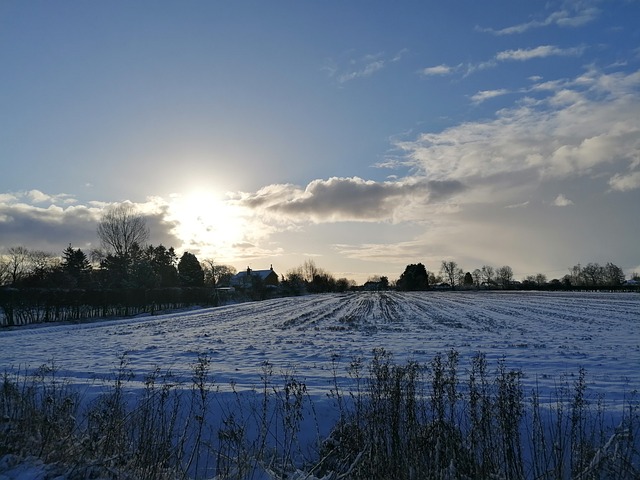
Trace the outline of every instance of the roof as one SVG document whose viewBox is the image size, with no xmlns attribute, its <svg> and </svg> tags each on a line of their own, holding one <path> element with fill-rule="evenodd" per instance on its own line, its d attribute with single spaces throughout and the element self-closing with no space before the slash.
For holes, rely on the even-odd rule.
<svg viewBox="0 0 640 480">
<path fill-rule="evenodd" d="M 266 270 L 250 270 L 250 272 L 246 271 L 242 271 L 233 276 L 232 278 L 240 280 L 245 278 L 248 274 L 253 277 L 253 276 L 261 278 L 263 280 L 267 278 L 270 274 L 275 273 L 273 270 L 270 269 Z"/>
<path fill-rule="evenodd" d="M 267 281 L 271 283 L 278 283 L 278 278 L 277 273 L 271 268 L 267 270 L 253 270 L 247 267 L 247 270 L 239 272 L 232 277 L 229 283 L 234 286 L 247 286 L 251 284 L 254 278 L 263 281 Z M 275 279 L 269 279 L 270 275 L 275 275 Z"/>
</svg>

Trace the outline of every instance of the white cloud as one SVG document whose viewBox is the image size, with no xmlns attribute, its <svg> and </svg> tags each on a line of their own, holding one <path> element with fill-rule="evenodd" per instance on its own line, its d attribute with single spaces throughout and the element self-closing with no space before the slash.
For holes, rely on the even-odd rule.
<svg viewBox="0 0 640 480">
<path fill-rule="evenodd" d="M 478 27 L 477 30 L 498 35 L 505 35 L 520 34 L 532 29 L 555 25 L 562 27 L 579 27 L 587 24 L 596 19 L 600 15 L 600 10 L 590 5 L 586 2 L 566 2 L 566 8 L 553 12 L 543 19 L 539 20 L 534 20 L 527 22 L 496 30 L 492 28 L 482 28 Z"/>
<path fill-rule="evenodd" d="M 509 91 L 505 89 L 497 89 L 495 90 L 488 90 L 480 91 L 475 94 L 471 97 L 472 103 L 479 104 L 489 99 L 504 95 L 509 93 Z"/>
<path fill-rule="evenodd" d="M 56 204 L 60 203 L 65 204 L 71 204 L 77 202 L 73 195 L 66 194 L 62 194 L 50 195 L 34 189 L 27 192 L 22 192 L 20 195 L 25 197 L 34 203 L 45 203 Z"/>
<path fill-rule="evenodd" d="M 610 178 L 609 183 L 610 187 L 614 190 L 622 192 L 633 190 L 640 188 L 640 172 L 635 172 L 627 174 L 617 174 Z"/>
<path fill-rule="evenodd" d="M 420 71 L 421 75 L 426 76 L 438 76 L 449 75 L 454 71 L 453 67 L 447 65 L 441 64 L 441 65 L 430 67 L 425 68 Z"/>
<path fill-rule="evenodd" d="M 608 172 L 610 177 L 636 163 L 640 146 L 640 98 L 636 93 L 640 83 L 640 72 L 605 74 L 592 70 L 578 78 L 555 85 L 556 91 L 548 83 L 545 97 L 536 99 L 525 97 L 511 108 L 502 109 L 490 120 L 464 123 L 436 133 L 423 133 L 412 141 L 397 141 L 396 146 L 405 153 L 422 175 L 435 180 L 458 180 L 470 188 L 465 195 L 465 201 L 477 201 L 472 192 L 489 189 L 497 194 L 503 195 L 507 186 L 517 189 L 550 178 L 571 178 Z M 612 186 L 624 185 L 622 177 L 615 177 Z"/>
<path fill-rule="evenodd" d="M 338 63 L 330 59 L 325 69 L 329 72 L 329 76 L 335 79 L 340 85 L 361 78 L 370 77 L 387 67 L 388 64 L 396 63 L 400 61 L 408 50 L 402 49 L 394 55 L 390 56 L 383 53 L 373 54 L 368 54 L 360 57 L 343 59 Z"/>
<path fill-rule="evenodd" d="M 0 193 L 0 204 L 11 203 L 15 203 L 18 199 L 18 198 L 15 193 Z"/>
<path fill-rule="evenodd" d="M 464 76 L 468 76 L 476 72 L 497 67 L 503 62 L 516 61 L 527 61 L 538 58 L 545 58 L 553 56 L 578 56 L 582 55 L 585 47 L 561 48 L 550 45 L 544 45 L 527 49 L 518 49 L 501 51 L 492 58 L 486 61 L 467 65 L 465 71 Z"/>
<path fill-rule="evenodd" d="M 19 202 L 24 202 L 36 204 L 51 204 L 49 205 L 61 204 L 68 205 L 76 203 L 76 199 L 73 195 L 64 193 L 55 194 L 55 195 L 48 194 L 36 189 L 34 189 L 27 191 L 21 191 L 0 193 L 0 204 L 11 204 Z"/>
<path fill-rule="evenodd" d="M 563 195 L 564 194 L 559 194 L 555 199 L 553 203 L 553 205 L 561 207 L 573 205 L 574 203 Z"/>
<path fill-rule="evenodd" d="M 548 16 L 545 22 L 547 24 L 555 24 L 562 27 L 579 27 L 591 22 L 597 18 L 600 14 L 601 10 L 595 7 L 588 5 L 588 2 L 582 2 L 568 1 L 567 5 L 576 7 L 574 13 L 567 9 L 555 12 Z"/>
<path fill-rule="evenodd" d="M 551 56 L 578 56 L 583 53 L 584 49 L 579 47 L 569 48 L 560 48 L 550 45 L 543 45 L 534 48 L 526 49 L 507 50 L 498 53 L 495 57 L 497 61 L 525 61 L 537 58 L 543 58 Z"/>
<path fill-rule="evenodd" d="M 507 205 L 505 208 L 509 209 L 522 208 L 529 206 L 530 202 L 531 201 L 527 201 L 519 203 Z"/>
<path fill-rule="evenodd" d="M 380 70 L 384 67 L 384 62 L 381 60 L 377 60 L 366 64 L 361 68 L 357 70 L 351 71 L 343 74 L 338 77 L 338 82 L 343 83 L 362 77 L 367 77 Z"/>
<path fill-rule="evenodd" d="M 409 51 L 409 50 L 405 48 L 394 54 L 396 55 L 392 57 L 390 61 L 394 63 L 400 61 Z"/>
<path fill-rule="evenodd" d="M 43 193 L 38 190 L 32 190 L 27 193 L 28 197 L 34 202 L 37 203 L 42 203 L 50 201 L 51 197 L 50 196 Z"/>
</svg>

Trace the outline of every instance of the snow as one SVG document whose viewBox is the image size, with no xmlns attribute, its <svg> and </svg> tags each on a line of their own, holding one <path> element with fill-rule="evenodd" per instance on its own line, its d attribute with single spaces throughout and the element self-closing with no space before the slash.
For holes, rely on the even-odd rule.
<svg viewBox="0 0 640 480">
<path fill-rule="evenodd" d="M 233 381 L 238 388 L 252 388 L 260 383 L 261 366 L 267 361 L 274 366 L 274 371 L 295 371 L 319 397 L 330 388 L 332 380 L 331 361 L 336 357 L 346 364 L 356 356 L 369 357 L 374 348 L 383 347 L 394 354 L 399 362 L 409 359 L 427 363 L 436 353 L 456 349 L 463 359 L 481 351 L 490 359 L 505 357 L 509 368 L 521 368 L 529 383 L 552 387 L 562 373 L 571 374 L 583 366 L 597 387 L 616 397 L 640 385 L 640 295 L 624 293 L 551 293 L 433 292 L 419 293 L 368 292 L 354 294 L 295 297 L 170 314 L 69 325 L 53 325 L 0 331 L 0 365 L 5 369 L 29 369 L 53 361 L 62 375 L 73 383 L 86 384 L 97 378 L 111 377 L 125 353 L 134 373 L 142 377 L 158 366 L 188 378 L 200 352 L 211 356 L 216 384 L 223 386 Z"/>
<path fill-rule="evenodd" d="M 52 361 L 59 370 L 58 375 L 89 394 L 100 389 L 100 380 L 112 378 L 124 353 L 135 376 L 139 382 L 157 366 L 189 381 L 199 354 L 208 354 L 215 383 L 223 390 L 233 383 L 239 391 L 259 388 L 264 362 L 269 362 L 276 377 L 281 373 L 291 374 L 305 383 L 318 412 L 329 410 L 331 401 L 327 395 L 334 383 L 333 361 L 338 361 L 338 382 L 348 383 L 346 368 L 354 357 L 370 358 L 374 348 L 382 347 L 393 354 L 396 361 L 414 360 L 426 364 L 437 354 L 454 349 L 460 353 L 462 370 L 473 354 L 483 351 L 492 366 L 503 356 L 508 368 L 521 369 L 526 389 L 537 387 L 541 392 L 552 392 L 562 380 L 576 374 L 581 366 L 585 368 L 590 392 L 606 394 L 608 407 L 619 405 L 640 383 L 640 295 L 631 293 L 469 292 L 363 292 L 358 293 L 296 297 L 152 316 L 85 323 L 28 327 L 0 330 L 0 367 L 4 370 L 30 370 Z"/>
</svg>

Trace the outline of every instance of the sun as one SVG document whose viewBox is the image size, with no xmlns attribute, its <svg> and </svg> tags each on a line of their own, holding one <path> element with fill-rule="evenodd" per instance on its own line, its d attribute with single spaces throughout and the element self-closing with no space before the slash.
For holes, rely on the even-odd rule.
<svg viewBox="0 0 640 480">
<path fill-rule="evenodd" d="M 177 223 L 174 232 L 183 243 L 183 249 L 201 252 L 204 256 L 227 257 L 232 255 L 234 245 L 240 243 L 243 239 L 245 231 L 245 222 L 241 208 L 233 204 L 223 195 L 212 190 L 204 189 L 193 189 L 186 193 L 172 194 L 169 206 L 171 220 Z"/>
</svg>

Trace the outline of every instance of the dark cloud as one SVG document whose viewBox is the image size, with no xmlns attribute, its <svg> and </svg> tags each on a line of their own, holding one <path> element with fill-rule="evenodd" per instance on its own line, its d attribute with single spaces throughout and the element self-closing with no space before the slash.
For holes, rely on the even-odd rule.
<svg viewBox="0 0 640 480">
<path fill-rule="evenodd" d="M 427 184 L 430 194 L 430 201 L 436 201 L 443 200 L 466 190 L 465 185 L 459 181 L 455 180 L 444 180 L 442 181 L 428 181 Z"/>
<path fill-rule="evenodd" d="M 143 214 L 150 231 L 150 243 L 156 245 L 161 244 L 168 247 L 171 246 L 178 249 L 182 246 L 182 242 L 174 233 L 177 223 L 167 219 L 169 207 L 164 205 L 155 213 L 149 213 Z"/>
<path fill-rule="evenodd" d="M 316 217 L 342 219 L 356 219 L 367 220 L 390 216 L 394 207 L 392 200 L 410 192 L 417 193 L 415 185 L 404 187 L 397 183 L 380 183 L 362 180 L 358 178 L 334 178 L 327 180 L 315 180 L 308 185 L 303 194 L 288 202 L 280 203 L 271 206 L 272 209 L 288 214 L 297 215 L 312 215 Z"/>
<path fill-rule="evenodd" d="M 61 207 L 56 205 L 50 205 L 46 207 L 30 205 L 26 203 L 17 203 L 18 197 L 9 198 L 6 194 L 0 201 L 0 249 L 22 244 L 30 249 L 44 250 L 53 253 L 60 253 L 70 244 L 79 248 L 92 248 L 100 246 L 96 234 L 96 228 L 104 207 L 79 205 Z M 143 214 L 151 233 L 150 241 L 155 244 L 179 247 L 181 243 L 172 232 L 175 224 L 166 220 L 167 206 L 159 206 L 152 212 Z M 29 199 L 32 195 L 23 195 L 22 199 Z"/>
<path fill-rule="evenodd" d="M 96 235 L 96 230 L 98 210 L 82 206 L 76 206 L 64 208 L 53 206 L 45 208 L 37 207 L 25 204 L 0 204 L 0 246 L 7 247 L 18 245 L 23 245 L 29 248 L 47 251 L 54 253 L 60 252 L 70 243 L 78 247 L 95 246 L 97 242 Z"/>
<path fill-rule="evenodd" d="M 345 178 L 333 177 L 326 180 L 314 180 L 304 189 L 291 185 L 271 185 L 241 199 L 241 203 L 245 206 L 263 211 L 295 221 L 308 220 L 319 222 L 324 221 L 383 221 L 401 218 L 403 207 L 443 200 L 463 191 L 466 187 L 458 180 L 446 180 L 430 181 L 422 179 L 407 179 L 396 181 L 377 182 L 356 177 Z"/>
</svg>

